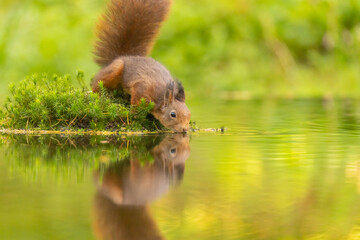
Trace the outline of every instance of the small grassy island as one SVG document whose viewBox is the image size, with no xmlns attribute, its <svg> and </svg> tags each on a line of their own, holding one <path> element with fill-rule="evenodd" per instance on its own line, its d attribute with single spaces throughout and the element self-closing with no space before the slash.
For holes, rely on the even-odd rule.
<svg viewBox="0 0 360 240">
<path fill-rule="evenodd" d="M 113 91 L 109 92 L 101 86 L 99 93 L 93 93 L 86 86 L 83 79 L 84 74 L 80 70 L 77 74 L 77 79 L 82 87 L 76 87 L 72 84 L 69 74 L 62 77 L 55 75 L 51 77 L 44 74 L 43 76 L 33 75 L 18 83 L 10 85 L 10 89 L 11 97 L 7 98 L 3 110 L 0 110 L 1 118 L 0 125 L 3 129 L 64 131 L 89 132 L 101 131 L 122 132 L 140 132 L 162 131 L 166 130 L 157 119 L 152 116 L 150 112 L 154 106 L 153 102 L 147 103 L 144 98 L 139 106 L 130 106 L 130 96 L 122 92 Z"/>
</svg>

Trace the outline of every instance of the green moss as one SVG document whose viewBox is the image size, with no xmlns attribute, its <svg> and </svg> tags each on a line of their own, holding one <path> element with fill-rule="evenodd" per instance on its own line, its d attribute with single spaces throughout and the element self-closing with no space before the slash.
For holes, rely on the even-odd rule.
<svg viewBox="0 0 360 240">
<path fill-rule="evenodd" d="M 5 102 L 4 109 L 0 114 L 1 119 L 0 126 L 5 128 L 32 129 L 40 128 L 46 130 L 68 130 L 79 129 L 129 131 L 149 130 L 149 131 L 165 129 L 150 113 L 154 106 L 153 102 L 148 103 L 143 98 L 138 106 L 130 106 L 129 95 L 122 92 L 114 91 L 110 92 L 103 88 L 100 82 L 100 93 L 93 93 L 85 86 L 82 72 L 78 72 L 77 79 L 81 86 L 77 88 L 72 85 L 69 74 L 62 77 L 55 75 L 51 77 L 44 74 L 43 76 L 34 75 L 16 84 L 12 83 L 9 88 L 11 95 Z"/>
</svg>

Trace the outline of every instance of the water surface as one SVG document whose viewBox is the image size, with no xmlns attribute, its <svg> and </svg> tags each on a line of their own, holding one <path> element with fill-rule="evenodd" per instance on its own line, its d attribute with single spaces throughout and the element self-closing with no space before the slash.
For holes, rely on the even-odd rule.
<svg viewBox="0 0 360 240">
<path fill-rule="evenodd" d="M 9 136 L 1 135 L 0 156 L 0 239 L 321 239 L 360 239 L 360 169 L 359 102 L 352 100 L 342 100 L 330 102 L 319 100 L 306 100 L 288 101 L 254 100 L 249 101 L 211 102 L 206 103 L 190 102 L 193 116 L 202 128 L 227 126 L 225 133 L 200 133 L 134 137 Z"/>
</svg>

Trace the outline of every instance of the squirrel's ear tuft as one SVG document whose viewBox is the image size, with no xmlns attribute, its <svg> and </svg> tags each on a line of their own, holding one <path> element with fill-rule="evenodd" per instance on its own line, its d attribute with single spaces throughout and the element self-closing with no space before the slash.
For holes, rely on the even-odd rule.
<svg viewBox="0 0 360 240">
<path fill-rule="evenodd" d="M 167 85 L 167 87 L 166 92 L 164 96 L 164 105 L 165 107 L 171 104 L 174 100 L 174 82 L 172 82 Z"/>
<path fill-rule="evenodd" d="M 92 85 L 91 83 L 93 92 L 97 92 L 99 89 L 99 82 L 102 81 L 105 88 L 111 90 L 117 89 L 120 85 L 123 73 L 124 67 L 124 61 L 120 59 L 115 59 L 111 64 L 105 67 L 97 74 L 93 80 Z"/>
<path fill-rule="evenodd" d="M 177 80 L 176 79 L 176 83 L 178 91 L 175 97 L 175 99 L 179 100 L 177 101 L 185 102 L 185 91 L 183 85 Z"/>
</svg>

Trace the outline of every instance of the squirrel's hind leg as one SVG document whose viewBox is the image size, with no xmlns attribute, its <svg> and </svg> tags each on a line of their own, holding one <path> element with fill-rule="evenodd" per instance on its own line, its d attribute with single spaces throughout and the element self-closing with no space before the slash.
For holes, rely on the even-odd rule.
<svg viewBox="0 0 360 240">
<path fill-rule="evenodd" d="M 99 81 L 103 82 L 103 86 L 107 89 L 111 90 L 116 89 L 120 86 L 124 68 L 124 61 L 118 58 L 114 60 L 111 64 L 101 69 L 100 71 L 95 77 L 92 82 L 92 88 L 93 92 L 98 92 L 99 90 Z"/>
</svg>

